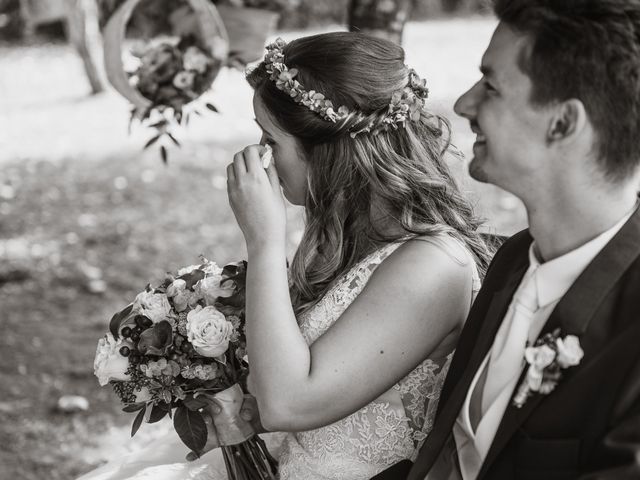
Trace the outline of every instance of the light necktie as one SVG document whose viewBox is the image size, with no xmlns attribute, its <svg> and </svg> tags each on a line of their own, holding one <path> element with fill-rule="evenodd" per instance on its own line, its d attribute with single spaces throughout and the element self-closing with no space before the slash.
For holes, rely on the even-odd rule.
<svg viewBox="0 0 640 480">
<path fill-rule="evenodd" d="M 525 351 L 534 314 L 539 308 L 535 278 L 536 268 L 528 272 L 514 296 L 503 323 L 495 338 L 486 372 L 486 379 L 481 399 L 481 413 L 483 417 L 501 392 L 513 381 L 514 377 L 519 377 L 522 371 Z"/>
</svg>

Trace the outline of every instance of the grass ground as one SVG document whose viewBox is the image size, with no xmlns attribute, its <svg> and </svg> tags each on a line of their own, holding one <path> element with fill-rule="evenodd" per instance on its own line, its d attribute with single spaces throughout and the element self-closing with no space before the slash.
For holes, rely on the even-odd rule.
<svg viewBox="0 0 640 480">
<path fill-rule="evenodd" d="M 91 372 L 96 339 L 103 334 L 108 317 L 148 283 L 161 279 L 164 272 L 196 261 L 200 252 L 221 263 L 244 257 L 243 242 L 226 200 L 224 169 L 234 152 L 257 139 L 258 132 L 252 121 L 251 93 L 239 72 L 223 71 L 210 98 L 223 113 L 197 119 L 182 137 L 184 148 L 171 151 L 170 165 L 164 168 L 155 151 L 139 151 L 148 134 L 139 131 L 127 137 L 127 105 L 114 93 L 89 98 L 79 59 L 64 45 L 0 45 L 0 349 L 4 361 L 0 362 L 0 479 L 65 480 L 84 472 L 118 452 L 103 445 L 126 441 L 130 417 L 121 413 L 115 396 L 106 388 L 101 390 Z M 453 119 L 451 108 L 456 97 L 475 81 L 480 57 L 494 25 L 492 20 L 476 18 L 408 24 L 406 35 L 407 62 L 428 78 L 433 95 L 432 107 Z M 479 185 L 466 178 L 463 163 L 453 166 L 493 230 L 509 234 L 524 226 L 523 210 L 516 200 L 493 187 Z M 90 401 L 90 411 L 71 415 L 56 412 L 56 399 L 65 394 L 83 395 Z M 468 153 L 472 140 L 464 121 L 454 120 L 455 144 Z M 301 228 L 300 211 L 291 208 L 290 249 L 294 248 Z"/>
</svg>

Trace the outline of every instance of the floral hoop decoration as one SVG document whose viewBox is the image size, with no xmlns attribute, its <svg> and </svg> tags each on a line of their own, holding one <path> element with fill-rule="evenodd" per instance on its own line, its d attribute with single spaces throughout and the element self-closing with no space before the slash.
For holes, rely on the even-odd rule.
<svg viewBox="0 0 640 480">
<path fill-rule="evenodd" d="M 155 38 L 150 40 L 141 51 L 131 51 L 134 69 L 125 69 L 123 62 L 123 46 L 127 25 L 140 0 L 126 0 L 110 18 L 104 30 L 104 52 L 107 77 L 114 88 L 132 104 L 131 121 L 135 120 L 155 130 L 155 135 L 145 144 L 146 148 L 160 141 L 160 150 L 163 161 L 167 161 L 166 143 L 170 142 L 180 145 L 170 129 L 175 126 L 188 123 L 190 111 L 199 112 L 192 103 L 208 90 L 227 58 L 229 50 L 228 36 L 223 23 L 214 5 L 207 0 L 184 0 L 192 10 L 197 23 L 193 31 L 176 36 Z M 214 105 L 206 104 L 208 109 L 218 112 Z"/>
</svg>

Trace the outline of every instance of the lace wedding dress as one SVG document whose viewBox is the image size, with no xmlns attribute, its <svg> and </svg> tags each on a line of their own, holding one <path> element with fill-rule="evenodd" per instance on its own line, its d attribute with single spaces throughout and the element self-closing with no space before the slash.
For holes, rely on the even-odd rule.
<svg viewBox="0 0 640 480">
<path fill-rule="evenodd" d="M 432 427 L 441 388 L 453 355 L 453 351 L 445 357 L 427 359 L 390 389 L 378 398 L 349 416 L 330 425 L 309 431 L 284 434 L 271 434 L 263 435 L 274 456 L 279 455 L 279 476 L 281 480 L 324 480 L 331 479 L 366 480 L 404 459 L 414 460 Z M 222 480 L 227 478 L 223 460 L 219 450 L 209 452 L 196 462 L 185 462 L 184 458 L 188 451 L 180 442 L 173 431 L 168 431 L 165 437 L 154 440 L 144 449 L 111 462 L 78 480 Z M 386 245 L 365 258 L 339 279 L 321 300 L 299 318 L 300 330 L 309 345 L 318 338 L 334 323 L 362 290 L 376 267 L 403 243 L 399 242 Z M 454 239 L 449 237 L 429 240 L 439 244 L 457 258 L 463 255 L 462 262 L 472 261 L 466 250 Z M 473 294 L 477 293 L 480 281 L 474 268 Z"/>
</svg>

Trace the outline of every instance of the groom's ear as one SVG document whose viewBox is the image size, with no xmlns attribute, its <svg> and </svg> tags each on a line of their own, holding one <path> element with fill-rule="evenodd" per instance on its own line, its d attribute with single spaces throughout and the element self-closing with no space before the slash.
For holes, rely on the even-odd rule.
<svg viewBox="0 0 640 480">
<path fill-rule="evenodd" d="M 580 100 L 574 99 L 570 99 L 559 103 L 553 107 L 554 112 L 551 118 L 547 135 L 547 142 L 550 144 L 556 142 L 565 142 L 577 138 L 583 131 L 587 123 L 587 114 L 584 105 Z"/>
</svg>

